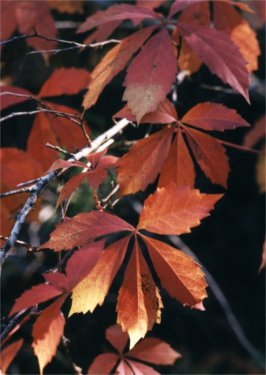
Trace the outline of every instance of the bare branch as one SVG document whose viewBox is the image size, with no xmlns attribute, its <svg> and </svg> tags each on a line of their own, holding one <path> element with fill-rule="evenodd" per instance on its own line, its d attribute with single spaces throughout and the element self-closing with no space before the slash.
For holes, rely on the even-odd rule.
<svg viewBox="0 0 266 375">
<path fill-rule="evenodd" d="M 54 116 L 67 118 L 68 119 L 76 124 L 80 127 L 81 125 L 81 120 L 75 120 L 80 118 L 78 117 L 80 116 L 72 114 L 58 111 L 50 109 L 41 108 L 32 111 L 14 112 L 0 119 L 0 123 L 1 123 L 11 118 L 21 116 L 30 115 L 28 116 L 34 115 L 40 113 L 44 113 L 53 114 Z"/>
<path fill-rule="evenodd" d="M 30 194 L 26 202 L 20 212 L 18 213 L 16 221 L 6 242 L 4 246 L 0 250 L 0 264 L 2 265 L 6 257 L 7 252 L 13 247 L 16 242 L 22 226 L 25 221 L 28 214 L 34 207 L 38 197 L 41 191 L 58 175 L 59 171 L 53 171 L 44 175 L 36 180 L 35 184 L 31 186 Z M 67 160 L 70 161 L 79 160 L 82 158 L 87 156 L 95 151 L 103 144 L 118 134 L 127 126 L 132 123 L 126 119 L 122 119 L 114 125 L 114 126 L 98 137 L 91 143 L 91 145 L 84 148 L 78 152 L 74 154 L 75 158 L 73 157 Z"/>
<path fill-rule="evenodd" d="M 31 188 L 32 189 L 29 185 L 28 187 L 24 187 L 19 189 L 15 189 L 7 192 L 1 193 L 0 194 L 0 199 L 6 197 L 13 195 L 27 192 L 31 192 Z"/>
</svg>

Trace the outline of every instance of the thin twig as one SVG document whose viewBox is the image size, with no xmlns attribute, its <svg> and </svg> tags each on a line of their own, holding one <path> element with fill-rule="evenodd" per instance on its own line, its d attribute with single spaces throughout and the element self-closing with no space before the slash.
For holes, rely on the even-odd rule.
<svg viewBox="0 0 266 375">
<path fill-rule="evenodd" d="M 29 185 L 28 187 L 21 188 L 19 189 L 15 189 L 7 192 L 1 193 L 0 194 L 0 199 L 6 197 L 13 195 L 27 192 L 31 192 L 31 188 L 32 189 Z"/>
<path fill-rule="evenodd" d="M 63 112 L 57 111 L 51 109 L 47 109 L 42 108 L 31 111 L 15 112 L 14 112 L 0 119 L 0 123 L 5 121 L 11 118 L 19 116 L 32 115 L 34 115 L 40 113 L 44 113 L 53 114 L 54 116 L 67 118 L 68 119 L 76 124 L 80 127 L 81 125 L 81 121 L 75 119 L 79 119 L 79 116 L 77 115 L 72 114 Z"/>
<path fill-rule="evenodd" d="M 22 226 L 26 219 L 29 213 L 34 207 L 38 197 L 41 191 L 58 175 L 59 171 L 52 171 L 37 179 L 35 184 L 31 186 L 30 194 L 28 198 L 20 212 L 18 213 L 16 221 L 6 242 L 4 246 L 0 250 L 0 264 L 2 265 L 6 257 L 7 252 L 12 248 L 17 240 L 19 234 Z M 87 156 L 97 150 L 104 143 L 118 134 L 127 126 L 132 123 L 126 119 L 122 119 L 114 125 L 114 126 L 98 137 L 91 143 L 91 145 L 84 148 L 78 152 L 74 154 L 75 158 L 69 158 L 68 161 L 80 160 L 82 158 Z"/>
<path fill-rule="evenodd" d="M 74 153 L 70 153 L 67 151 L 58 146 L 53 145 L 47 142 L 45 145 L 45 146 L 58 152 L 62 153 L 67 156 L 69 157 L 73 157 L 73 158 L 75 157 Z"/>
<path fill-rule="evenodd" d="M 38 248 L 37 247 L 33 247 L 33 246 L 25 242 L 20 240 L 16 240 L 15 244 L 21 246 L 26 247 L 28 251 L 33 252 L 33 251 L 37 251 Z M 8 240 L 8 237 L 6 236 L 0 235 L 0 239 L 4 240 Z"/>
</svg>

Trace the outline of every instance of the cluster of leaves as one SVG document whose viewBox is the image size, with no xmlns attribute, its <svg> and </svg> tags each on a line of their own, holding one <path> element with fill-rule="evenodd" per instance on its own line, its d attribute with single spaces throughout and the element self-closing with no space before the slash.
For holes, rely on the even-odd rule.
<svg viewBox="0 0 266 375">
<path fill-rule="evenodd" d="M 55 70 L 36 96 L 24 89 L 7 86 L 1 87 L 3 96 L 2 109 L 33 99 L 40 109 L 51 110 L 54 114 L 43 112 L 36 114 L 25 152 L 14 148 L 4 148 L 1 159 L 7 164 L 2 178 L 4 191 L 24 180 L 29 180 L 46 171 L 67 170 L 74 167 L 83 169 L 63 186 L 56 205 L 68 199 L 85 179 L 97 197 L 97 189 L 105 179 L 109 168 L 117 168 L 117 180 L 120 186 L 120 197 L 143 191 L 159 177 L 155 192 L 149 195 L 145 201 L 136 227 L 104 209 L 98 201 L 95 210 L 64 219 L 51 234 L 50 239 L 39 248 L 56 251 L 75 251 L 62 270 L 43 273 L 45 282 L 26 291 L 15 301 L 9 316 L 38 305 L 39 314 L 33 326 L 33 349 L 38 359 L 41 375 L 45 366 L 52 360 L 64 331 L 65 319 L 61 309 L 66 299 L 71 296 L 72 303 L 69 314 L 93 312 L 97 305 L 102 305 L 115 278 L 122 266 L 126 266 L 116 305 L 117 319 L 124 333 L 117 327 L 109 328 L 105 336 L 119 354 L 103 354 L 95 359 L 87 373 L 108 373 L 115 368 L 120 373 L 158 373 L 137 360 L 160 364 L 172 364 L 180 355 L 158 339 L 147 339 L 137 343 L 160 320 L 163 304 L 159 288 L 165 288 L 169 295 L 184 305 L 203 310 L 202 300 L 207 297 L 206 289 L 207 285 L 202 269 L 190 256 L 158 239 L 156 235 L 178 235 L 187 233 L 208 215 L 223 194 L 202 194 L 195 187 L 194 159 L 211 182 L 226 188 L 230 168 L 222 142 L 205 132 L 231 130 L 249 125 L 236 111 L 221 104 L 208 102 L 200 103 L 191 109 L 180 119 L 173 104 L 167 99 L 179 71 L 196 72 L 203 63 L 226 84 L 231 86 L 249 101 L 248 89 L 250 72 L 257 69 L 259 50 L 256 35 L 238 10 L 252 12 L 248 5 L 234 1 L 177 0 L 171 3 L 167 16 L 154 10 L 166 2 L 157 0 L 141 1 L 136 4 L 114 5 L 89 17 L 79 26 L 78 33 L 92 31 L 84 43 L 99 42 L 108 39 L 124 20 L 132 20 L 134 27 L 144 26 L 110 49 L 90 74 L 85 69 L 61 68 Z M 127 67 L 123 100 L 128 103 L 114 117 L 127 119 L 138 124 L 158 124 L 159 130 L 135 143 L 131 149 L 120 158 L 106 154 L 106 150 L 89 155 L 86 162 L 57 159 L 53 153 L 48 153 L 43 146 L 48 142 L 71 152 L 86 146 L 83 118 L 71 108 L 51 102 L 50 97 L 76 94 L 88 86 L 83 102 L 84 111 L 90 109 L 113 78 Z M 7 40 L 17 28 L 20 33 L 32 34 L 32 27 L 38 28 L 38 32 L 55 39 L 55 29 L 48 7 L 59 10 L 55 1 L 41 1 L 41 6 L 35 2 L 3 1 L 6 19 L 13 17 L 3 37 Z M 22 344 L 21 340 L 4 348 L 4 371 Z M 23 201 L 9 201 L 2 208 L 5 222 Z M 27 41 L 32 48 L 46 48 L 48 40 L 28 37 Z M 74 8 L 67 2 L 61 2 L 61 10 L 68 12 L 80 11 L 81 2 L 77 2 Z M 25 168 L 14 175 L 13 171 L 14 161 L 19 159 L 24 161 Z M 71 126 L 71 120 L 79 118 L 81 127 Z M 130 352 L 123 354 L 129 336 Z M 32 15 L 26 23 L 26 14 Z"/>
</svg>

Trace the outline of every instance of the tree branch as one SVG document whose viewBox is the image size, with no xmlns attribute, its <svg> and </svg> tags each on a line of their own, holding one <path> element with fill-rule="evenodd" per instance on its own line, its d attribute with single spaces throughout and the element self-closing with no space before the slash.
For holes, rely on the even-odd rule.
<svg viewBox="0 0 266 375">
<path fill-rule="evenodd" d="M 20 212 L 18 213 L 16 221 L 6 242 L 4 246 L 0 250 L 0 265 L 2 265 L 6 257 L 7 252 L 13 247 L 16 242 L 22 226 L 25 221 L 28 214 L 34 207 L 38 197 L 41 191 L 58 175 L 59 171 L 52 171 L 37 179 L 35 184 L 31 186 L 30 194 L 26 202 Z M 91 145 L 84 148 L 78 152 L 74 154 L 75 158 L 69 158 L 68 161 L 80 160 L 82 158 L 87 156 L 98 149 L 100 146 L 118 134 L 127 126 L 132 123 L 126 119 L 122 119 L 114 125 L 114 126 L 98 137 L 91 143 Z"/>
</svg>

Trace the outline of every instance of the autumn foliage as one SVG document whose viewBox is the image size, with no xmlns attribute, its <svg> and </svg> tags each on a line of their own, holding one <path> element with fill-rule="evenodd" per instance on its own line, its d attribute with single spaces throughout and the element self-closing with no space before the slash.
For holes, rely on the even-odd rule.
<svg viewBox="0 0 266 375">
<path fill-rule="evenodd" d="M 204 66 L 221 86 L 250 103 L 249 91 L 252 72 L 257 71 L 260 49 L 255 31 L 247 20 L 255 12 L 253 4 L 234 1 L 177 0 L 168 2 L 155 0 L 119 3 L 113 2 L 105 9 L 93 11 L 85 18 L 83 1 L 1 1 L 3 52 L 24 41 L 24 48 L 42 57 L 47 65 L 52 64 L 53 55 L 72 48 L 77 55 L 90 50 L 90 57 L 97 54 L 95 47 L 101 46 L 98 60 L 89 66 L 60 66 L 52 69 L 37 92 L 17 85 L 14 79 L 8 78 L 1 84 L 1 108 L 4 112 L 3 122 L 17 116 L 34 116 L 25 147 L 1 147 L 2 221 L 3 261 L 14 246 L 23 245 L 38 256 L 53 253 L 53 266 L 43 267 L 38 281 L 16 298 L 7 317 L 13 328 L 6 331 L 3 343 L 1 370 L 4 374 L 27 339 L 22 335 L 24 325 L 31 324 L 32 350 L 37 358 L 41 375 L 56 355 L 60 343 L 66 341 L 64 332 L 73 315 L 93 313 L 97 306 L 103 306 L 114 283 L 118 284 L 113 305 L 117 324 L 106 329 L 105 337 L 111 349 L 99 354 L 83 371 L 92 374 L 159 374 L 152 366 L 171 366 L 182 356 L 162 339 L 145 336 L 163 319 L 165 299 L 174 299 L 187 308 L 204 311 L 208 285 L 202 265 L 182 249 L 175 248 L 169 241 L 169 236 L 188 234 L 212 213 L 217 202 L 222 206 L 230 172 L 230 159 L 227 146 L 251 152 L 263 135 L 262 125 L 257 125 L 258 131 L 248 132 L 249 122 L 234 109 L 224 103 L 198 98 L 193 106 L 177 102 L 182 80 L 200 72 Z M 114 79 L 120 79 L 120 109 L 113 108 L 113 124 L 101 138 L 102 129 L 93 124 L 95 108 Z M 42 222 L 46 231 L 39 246 L 19 242 L 21 226 L 26 221 Z M 76 27 L 73 40 L 58 37 L 54 14 L 83 17 Z M 239 146 L 227 141 L 224 132 L 232 133 L 238 128 L 246 129 L 245 145 Z M 140 208 L 137 222 L 117 212 L 115 206 L 123 204 L 133 211 L 132 198 Z M 115 140 L 124 128 L 133 125 L 142 135 L 134 139 Z M 42 214 L 49 203 L 57 213 L 48 225 Z M 34 106 L 28 114 L 16 109 L 26 105 Z M 201 174 L 209 182 L 203 190 L 199 180 Z M 82 373 L 77 364 L 73 362 L 75 373 Z M 119 40 L 111 38 L 118 31 Z"/>
</svg>

